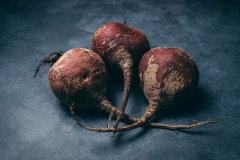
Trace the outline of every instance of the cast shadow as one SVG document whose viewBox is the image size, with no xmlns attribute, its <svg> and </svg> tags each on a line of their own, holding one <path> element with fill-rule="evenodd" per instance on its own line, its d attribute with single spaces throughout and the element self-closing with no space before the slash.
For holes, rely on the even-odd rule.
<svg viewBox="0 0 240 160">
<path fill-rule="evenodd" d="M 127 133 L 123 132 L 116 133 L 115 137 L 110 137 L 113 138 L 113 143 L 114 147 L 122 147 L 122 145 L 127 145 L 125 144 L 133 143 L 133 142 L 138 140 L 142 137 L 149 132 L 150 128 L 151 130 L 152 128 L 147 127 L 145 128 L 141 128 L 141 130 L 135 134 L 134 135 L 130 135 L 124 136 L 126 135 L 123 135 Z M 203 130 L 197 130 L 191 129 L 187 130 L 181 129 L 183 130 L 169 130 L 172 132 L 176 132 L 180 134 L 182 133 L 187 134 L 201 136 L 211 135 L 215 134 L 213 132 L 208 130 L 209 131 Z M 169 129 L 165 129 L 163 130 L 167 130 Z"/>
<path fill-rule="evenodd" d="M 122 97 L 122 94 L 124 86 L 124 80 L 121 71 L 119 71 L 115 73 L 114 74 L 110 73 L 107 74 L 107 96 L 109 100 L 113 105 L 117 107 L 119 106 L 121 101 L 120 101 Z M 132 83 L 131 87 L 130 94 L 131 97 L 136 95 L 140 97 L 137 98 L 144 98 L 145 100 L 145 97 L 139 83 L 139 79 L 135 73 L 132 78 Z"/>
<path fill-rule="evenodd" d="M 79 119 L 83 121 L 87 120 L 91 121 L 92 120 L 96 120 L 100 119 L 99 120 L 103 119 L 104 116 L 104 120 L 105 118 L 107 123 L 108 114 L 103 111 L 100 110 L 96 108 L 77 108 L 75 109 L 74 110 L 75 114 Z M 66 105 L 60 102 L 59 103 L 59 104 L 64 114 L 64 116 L 71 118 L 73 118 L 73 116 L 70 111 L 69 106 Z"/>
<path fill-rule="evenodd" d="M 158 111 L 154 119 L 154 121 L 160 122 L 158 121 L 161 119 L 163 119 L 167 117 L 171 117 L 176 119 L 176 118 L 184 116 L 193 116 L 198 114 L 198 113 L 209 109 L 209 107 L 213 100 L 213 96 L 208 92 L 205 91 L 204 88 L 200 87 L 198 87 L 192 96 L 187 99 L 183 102 L 172 107 L 161 110 Z"/>
</svg>

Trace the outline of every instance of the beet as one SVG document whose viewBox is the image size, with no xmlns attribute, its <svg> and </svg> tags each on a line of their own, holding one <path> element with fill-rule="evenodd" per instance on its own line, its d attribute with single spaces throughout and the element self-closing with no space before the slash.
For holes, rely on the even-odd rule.
<svg viewBox="0 0 240 160">
<path fill-rule="evenodd" d="M 106 95 L 106 86 L 105 88 L 106 80 L 106 72 L 105 65 L 100 56 L 93 52 L 87 49 L 80 48 L 76 48 L 67 52 L 57 60 L 51 68 L 48 75 L 48 81 L 51 88 L 56 97 L 65 104 L 68 105 L 72 104 L 73 102 L 77 105 L 75 106 L 80 108 L 97 106 L 102 99 L 103 99 L 103 95 Z"/>
<path fill-rule="evenodd" d="M 156 108 L 164 108 L 172 106 L 186 99 L 196 90 L 199 80 L 199 73 L 198 68 L 194 60 L 190 56 L 189 54 L 180 49 L 176 48 L 159 48 L 161 47 L 152 49 L 143 56 L 140 63 L 139 68 L 139 76 L 144 93 L 149 102 L 150 106 L 151 105 L 159 106 Z"/>
<path fill-rule="evenodd" d="M 127 102 L 129 96 L 132 77 L 134 70 L 138 71 L 137 70 L 138 65 L 142 55 L 150 49 L 149 43 L 146 37 L 143 33 L 136 29 L 128 26 L 124 24 L 116 22 L 110 22 L 103 25 L 95 32 L 92 43 L 92 50 L 99 54 L 105 62 L 110 71 L 115 72 L 119 67 L 122 71 L 124 78 L 124 90 L 122 96 L 122 103 L 120 108 L 121 111 L 114 125 L 114 128 L 117 128 L 119 122 L 121 117 L 125 110 Z"/>
</svg>

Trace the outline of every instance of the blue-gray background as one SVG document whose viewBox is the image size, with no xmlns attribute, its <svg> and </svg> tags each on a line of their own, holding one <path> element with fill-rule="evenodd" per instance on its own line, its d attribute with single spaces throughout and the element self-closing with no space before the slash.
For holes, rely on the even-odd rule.
<svg viewBox="0 0 240 160">
<path fill-rule="evenodd" d="M 29 160 L 36 159 L 86 159 L 90 160 L 97 159 L 137 160 L 146 159 L 217 159 L 240 159 L 240 129 L 239 125 L 240 103 L 240 46 L 240 3 L 236 0 L 203 0 L 199 1 L 191 0 L 131 0 L 104 1 L 82 0 L 1 0 L 0 5 L 0 135 L 0 159 L 6 160 L 19 159 Z M 162 111 L 155 117 L 155 121 L 170 124 L 189 124 L 196 120 L 217 120 L 218 123 L 187 131 L 172 131 L 160 129 L 150 129 L 138 128 L 134 130 L 116 134 L 115 138 L 109 138 L 110 133 L 100 133 L 88 131 L 81 128 L 76 124 L 68 109 L 58 101 L 49 88 L 47 80 L 48 66 L 42 67 L 38 76 L 33 78 L 35 68 L 38 63 L 47 53 L 62 50 L 67 51 L 73 48 L 80 47 L 91 49 L 91 43 L 94 32 L 103 24 L 110 21 L 124 22 L 126 19 L 127 25 L 140 29 L 146 35 L 152 48 L 166 46 L 179 47 L 186 51 L 195 59 L 200 71 L 200 81 L 198 89 L 191 99 L 172 110 Z M 148 104 L 140 88 L 135 84 L 133 86 L 126 112 L 131 115 L 140 118 Z M 107 114 L 87 110 L 78 112 L 79 117 L 86 125 L 104 127 L 108 117 Z M 120 107 L 123 82 L 110 79 L 108 84 L 109 90 L 109 98 L 116 107 Z"/>
</svg>

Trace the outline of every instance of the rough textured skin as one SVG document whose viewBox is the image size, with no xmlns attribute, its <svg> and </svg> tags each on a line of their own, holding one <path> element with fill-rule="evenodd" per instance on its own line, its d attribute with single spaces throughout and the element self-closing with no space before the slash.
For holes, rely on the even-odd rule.
<svg viewBox="0 0 240 160">
<path fill-rule="evenodd" d="M 106 72 L 105 65 L 103 61 L 99 55 L 90 50 L 81 48 L 75 48 L 65 53 L 51 68 L 48 75 L 48 81 L 51 88 L 56 97 L 65 104 L 69 105 L 75 102 L 76 107 L 96 107 L 100 102 L 106 94 Z"/>
<path fill-rule="evenodd" d="M 176 48 L 154 48 L 147 52 L 142 58 L 139 67 L 139 76 L 144 93 L 150 104 L 154 101 L 161 107 L 167 107 L 179 102 L 185 99 L 190 95 L 191 95 L 196 88 L 198 84 L 199 78 L 199 72 L 196 64 L 189 54 L 180 49 Z"/>
<path fill-rule="evenodd" d="M 136 29 L 128 26 L 124 24 L 116 22 L 109 22 L 100 27 L 95 33 L 93 38 L 92 45 L 92 50 L 100 55 L 106 63 L 107 65 L 111 65 L 116 67 L 120 67 L 115 65 L 118 63 L 116 63 L 119 58 L 119 53 L 123 51 L 123 50 L 128 52 L 133 60 L 133 63 L 138 62 L 139 62 L 143 54 L 149 50 L 150 46 L 148 41 L 146 37 L 143 33 Z"/>
<path fill-rule="evenodd" d="M 92 45 L 92 50 L 99 54 L 102 57 L 109 69 L 115 72 L 120 67 L 124 77 L 124 89 L 122 97 L 121 112 L 118 117 L 114 125 L 116 129 L 121 117 L 125 110 L 130 91 L 131 82 L 132 78 L 132 74 L 137 71 L 137 67 L 142 56 L 146 52 L 150 49 L 149 43 L 147 39 L 143 33 L 136 29 L 128 26 L 124 24 L 116 22 L 109 22 L 100 27 L 95 33 L 93 38 Z"/>
</svg>

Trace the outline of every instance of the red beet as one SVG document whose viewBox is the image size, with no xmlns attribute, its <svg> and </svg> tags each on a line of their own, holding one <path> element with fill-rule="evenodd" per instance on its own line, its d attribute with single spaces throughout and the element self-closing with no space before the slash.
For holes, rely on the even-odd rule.
<svg viewBox="0 0 240 160">
<path fill-rule="evenodd" d="M 116 22 L 110 22 L 105 24 L 98 29 L 94 35 L 92 43 L 92 49 L 102 57 L 106 64 L 109 69 L 113 71 L 117 69 L 117 68 L 121 68 L 124 76 L 124 90 L 122 96 L 121 112 L 118 117 L 114 125 L 114 128 L 117 128 L 120 119 L 125 110 L 130 90 L 132 76 L 134 68 L 138 68 L 137 67 L 142 56 L 142 55 L 150 49 L 149 43 L 146 37 L 143 33 L 136 29 L 128 26 L 124 24 Z"/>
<path fill-rule="evenodd" d="M 139 67 L 139 76 L 144 93 L 149 102 L 148 108 L 142 119 L 144 123 L 159 109 L 170 107 L 188 98 L 194 92 L 197 87 L 199 79 L 199 72 L 196 64 L 189 54 L 180 49 L 176 48 L 153 48 L 142 57 Z"/>
<path fill-rule="evenodd" d="M 65 104 L 68 105 L 75 103 L 77 107 L 88 107 L 97 106 L 102 99 L 106 92 L 106 87 L 101 86 L 106 83 L 106 72 L 105 65 L 100 56 L 93 52 L 87 49 L 80 48 L 76 48 L 67 52 L 57 60 L 51 68 L 49 72 L 48 77 L 49 84 L 55 96 Z"/>
</svg>

